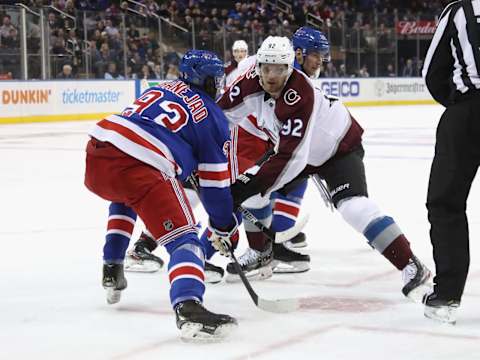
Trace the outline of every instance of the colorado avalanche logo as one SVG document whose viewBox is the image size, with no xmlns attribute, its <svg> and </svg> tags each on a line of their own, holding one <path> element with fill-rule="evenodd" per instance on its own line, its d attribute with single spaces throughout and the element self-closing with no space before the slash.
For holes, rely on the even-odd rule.
<svg viewBox="0 0 480 360">
<path fill-rule="evenodd" d="M 289 89 L 285 92 L 284 97 L 284 101 L 287 105 L 292 106 L 299 102 L 301 100 L 301 96 L 294 90 L 293 89 Z"/>
</svg>

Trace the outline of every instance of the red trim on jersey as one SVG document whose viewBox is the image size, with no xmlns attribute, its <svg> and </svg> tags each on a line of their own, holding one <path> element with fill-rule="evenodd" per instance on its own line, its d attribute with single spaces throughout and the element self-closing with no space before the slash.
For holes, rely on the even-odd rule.
<svg viewBox="0 0 480 360">
<path fill-rule="evenodd" d="M 240 77 L 227 89 L 223 95 L 217 102 L 222 110 L 228 110 L 233 108 L 243 103 L 244 102 L 244 98 L 259 92 L 263 92 L 263 88 L 260 86 L 259 79 L 258 75 L 253 77 L 247 76 L 251 70 L 249 70 Z M 235 96 L 231 96 L 232 89 L 238 87 L 240 88 L 240 92 Z"/>
<path fill-rule="evenodd" d="M 101 127 L 105 129 L 114 131 L 120 134 L 133 142 L 150 150 L 160 155 L 168 160 L 167 156 L 157 147 L 143 138 L 139 135 L 130 129 L 126 127 L 116 123 L 110 121 L 106 119 L 104 119 L 99 122 L 96 125 Z M 177 171 L 178 166 L 177 164 L 169 160 L 174 166 Z"/>
<path fill-rule="evenodd" d="M 298 217 L 298 216 L 300 209 L 297 207 L 283 203 L 275 202 L 274 211 L 281 211 L 287 213 L 296 217 Z"/>
<path fill-rule="evenodd" d="M 362 140 L 363 129 L 354 118 L 350 114 L 351 120 L 351 124 L 347 132 L 339 144 L 336 154 L 344 154 L 349 152 L 353 150 L 353 149 L 361 144 Z"/>
<path fill-rule="evenodd" d="M 112 230 L 112 229 L 125 231 L 131 234 L 133 232 L 134 226 L 132 223 L 122 219 L 110 219 L 108 222 L 107 226 L 107 230 Z"/>
<path fill-rule="evenodd" d="M 214 171 L 206 171 L 198 170 L 199 179 L 200 178 L 206 180 L 220 180 L 218 181 L 230 179 L 230 172 L 229 170 L 219 171 L 218 172 Z"/>
<path fill-rule="evenodd" d="M 172 283 L 176 277 L 183 275 L 192 275 L 198 277 L 204 281 L 204 274 L 202 271 L 195 267 L 186 265 L 187 266 L 182 266 L 176 269 L 169 273 L 169 277 L 170 283 Z"/>
</svg>

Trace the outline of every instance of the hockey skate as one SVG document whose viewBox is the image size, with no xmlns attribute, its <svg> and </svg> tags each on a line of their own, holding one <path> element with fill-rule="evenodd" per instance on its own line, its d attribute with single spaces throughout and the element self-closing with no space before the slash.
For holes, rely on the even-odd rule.
<svg viewBox="0 0 480 360">
<path fill-rule="evenodd" d="M 273 244 L 273 258 L 272 267 L 274 273 L 299 273 L 308 271 L 310 268 L 310 259 L 309 255 L 305 255 L 292 250 L 282 244 Z"/>
<path fill-rule="evenodd" d="M 103 275 L 102 284 L 105 289 L 107 293 L 107 304 L 114 304 L 119 302 L 121 297 L 121 291 L 127 287 L 127 281 L 125 277 L 124 278 L 123 264 L 103 264 Z"/>
<path fill-rule="evenodd" d="M 177 326 L 181 331 L 181 338 L 186 341 L 217 341 L 227 336 L 237 325 L 237 321 L 228 315 L 213 313 L 204 308 L 200 302 L 193 300 L 186 300 L 188 301 L 181 302 L 175 307 L 176 321 Z"/>
<path fill-rule="evenodd" d="M 306 235 L 302 232 L 301 232 L 296 235 L 296 236 L 289 240 L 284 243 L 288 248 L 303 248 L 307 246 L 306 237 Z"/>
<path fill-rule="evenodd" d="M 205 265 L 204 269 L 205 275 L 205 282 L 208 283 L 215 284 L 221 282 L 222 279 L 224 275 L 224 269 L 220 267 L 216 266 L 209 262 L 205 261 Z"/>
<path fill-rule="evenodd" d="M 437 321 L 448 324 L 455 325 L 456 323 L 456 312 L 460 305 L 460 301 L 454 300 L 445 300 L 439 299 L 435 293 L 431 293 L 425 295 L 423 299 L 423 303 L 425 304 L 424 313 L 425 317 Z"/>
<path fill-rule="evenodd" d="M 238 258 L 238 262 L 245 275 L 251 280 L 262 280 L 270 278 L 273 274 L 272 269 L 273 254 L 271 245 L 268 245 L 268 248 L 262 252 L 254 249 L 248 248 L 245 253 Z M 226 280 L 228 282 L 236 282 L 241 280 L 235 268 L 233 263 L 228 263 L 226 269 L 227 273 Z"/>
<path fill-rule="evenodd" d="M 402 293 L 407 297 L 416 302 L 421 302 L 424 295 L 428 292 L 430 292 L 432 287 L 429 281 L 431 277 L 431 272 L 419 259 L 412 255 L 406 267 L 402 271 L 402 276 L 404 284 L 402 289 Z"/>
<path fill-rule="evenodd" d="M 125 271 L 130 272 L 143 272 L 150 273 L 159 271 L 164 265 L 164 261 L 160 258 L 156 256 L 152 253 L 150 249 L 155 249 L 156 245 L 155 241 L 149 238 L 146 234 L 142 233 L 141 237 L 135 244 L 132 250 L 128 251 L 125 261 Z M 148 242 L 153 242 L 153 246 Z"/>
</svg>

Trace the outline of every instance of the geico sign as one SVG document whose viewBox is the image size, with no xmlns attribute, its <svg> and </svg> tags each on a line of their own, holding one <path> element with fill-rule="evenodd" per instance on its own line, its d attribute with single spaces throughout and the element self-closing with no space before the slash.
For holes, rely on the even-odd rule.
<svg viewBox="0 0 480 360">
<path fill-rule="evenodd" d="M 49 102 L 49 97 L 51 94 L 51 89 L 37 89 L 35 90 L 3 90 L 1 98 L 3 105 L 18 104 L 45 104 Z"/>
<path fill-rule="evenodd" d="M 321 88 L 326 94 L 341 97 L 358 96 L 360 92 L 360 85 L 359 81 L 343 80 L 337 81 L 323 81 L 321 84 Z"/>
</svg>

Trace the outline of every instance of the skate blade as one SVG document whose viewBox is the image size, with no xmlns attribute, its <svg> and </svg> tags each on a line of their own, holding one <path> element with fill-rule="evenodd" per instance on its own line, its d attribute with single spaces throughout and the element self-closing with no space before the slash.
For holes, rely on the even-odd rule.
<svg viewBox="0 0 480 360">
<path fill-rule="evenodd" d="M 198 323 L 185 323 L 181 328 L 181 338 L 184 342 L 197 343 L 209 343 L 218 342 L 226 338 L 237 326 L 236 324 L 225 324 L 218 326 L 215 330 L 213 334 L 203 331 L 203 325 Z"/>
<path fill-rule="evenodd" d="M 274 262 L 273 273 L 278 274 L 282 274 L 301 273 L 306 272 L 310 270 L 310 264 L 309 262 L 299 261 L 288 262 L 276 261 L 274 259 Z"/>
<path fill-rule="evenodd" d="M 154 261 L 148 260 L 139 260 L 126 257 L 124 270 L 128 272 L 134 272 L 151 273 L 159 271 L 162 267 L 159 263 Z"/>
<path fill-rule="evenodd" d="M 121 298 L 121 290 L 117 290 L 113 288 L 106 288 L 107 295 L 106 297 L 107 303 L 111 305 L 119 302 Z"/>
<path fill-rule="evenodd" d="M 272 269 L 269 265 L 268 267 L 265 267 L 247 272 L 245 272 L 245 275 L 249 281 L 259 281 L 268 279 L 272 277 L 273 273 Z M 227 283 L 233 283 L 240 282 L 241 280 L 240 276 L 236 274 L 227 273 L 226 280 Z"/>
<path fill-rule="evenodd" d="M 205 271 L 205 282 L 211 284 L 215 284 L 221 282 L 223 278 L 223 276 L 217 272 L 211 271 Z"/>
<path fill-rule="evenodd" d="M 303 248 L 307 247 L 307 242 L 305 241 L 300 242 L 296 243 L 289 241 L 285 242 L 284 245 L 288 248 L 292 249 L 293 248 Z"/>
<path fill-rule="evenodd" d="M 456 323 L 456 314 L 457 308 L 447 307 L 441 307 L 437 308 L 425 306 L 424 312 L 424 316 L 430 319 L 444 324 L 455 325 Z"/>
</svg>

